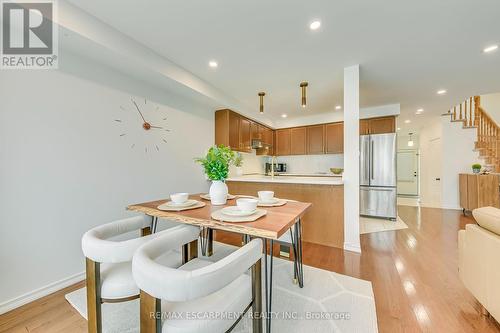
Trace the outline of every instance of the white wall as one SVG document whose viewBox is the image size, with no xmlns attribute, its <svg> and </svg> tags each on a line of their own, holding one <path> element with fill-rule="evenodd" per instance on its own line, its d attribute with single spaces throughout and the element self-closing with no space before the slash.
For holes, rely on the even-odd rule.
<svg viewBox="0 0 500 333">
<path fill-rule="evenodd" d="M 429 122 L 429 125 L 423 128 L 420 134 L 420 138 L 421 182 L 420 186 L 421 192 L 421 206 L 436 207 L 447 209 L 460 209 L 459 198 L 459 173 L 471 173 L 471 165 L 474 163 L 483 163 L 478 158 L 478 153 L 474 151 L 474 142 L 476 139 L 476 129 L 463 129 L 461 123 L 454 123 L 450 122 L 449 117 L 436 118 Z M 436 187 L 435 177 L 441 178 L 440 185 Z"/>
<path fill-rule="evenodd" d="M 343 154 L 331 154 L 326 155 L 318 155 L 296 156 L 281 156 L 277 158 L 278 163 L 287 163 L 287 173 L 302 173 L 306 174 L 323 173 L 331 173 L 329 168 L 343 168 Z"/>
<path fill-rule="evenodd" d="M 84 271 L 84 260 L 80 246 L 82 233 L 94 226 L 130 215 L 125 209 L 128 204 L 166 197 L 176 191 L 196 192 L 207 191 L 208 187 L 200 167 L 193 162 L 193 157 L 200 156 L 214 141 L 214 117 L 210 108 L 204 108 L 147 85 L 83 60 L 74 59 L 73 69 L 88 78 L 95 77 L 95 82 L 58 71 L 2 71 L 0 81 L 0 313 L 29 299 L 22 296 L 38 290 L 38 296 L 50 291 L 49 287 L 58 281 L 65 285 L 81 277 L 80 273 Z M 130 106 L 130 96 L 147 97 L 158 105 L 160 110 L 146 109 L 145 116 L 155 123 L 166 117 L 170 133 L 152 130 L 148 132 L 142 130 L 140 120 Z M 119 106 L 125 106 L 128 111 L 122 111 Z M 114 119 L 124 119 L 122 124 Z"/>
<path fill-rule="evenodd" d="M 344 121 L 344 110 L 339 111 L 333 111 L 330 113 L 323 113 L 300 117 L 275 120 L 275 128 L 283 128 L 290 127 L 311 125 L 332 122 Z M 361 119 L 396 115 L 396 116 L 400 114 L 400 104 L 390 104 L 379 106 L 362 108 L 359 110 Z"/>
<path fill-rule="evenodd" d="M 480 95 L 480 104 L 484 111 L 485 110 L 493 119 L 498 124 L 500 124 L 500 93 L 496 93 L 492 94 Z"/>
<path fill-rule="evenodd" d="M 478 152 L 474 152 L 474 143 L 477 136 L 476 129 L 463 129 L 461 123 L 451 123 L 448 117 L 442 117 L 442 156 L 443 161 L 442 182 L 442 207 L 448 209 L 460 209 L 459 198 L 459 173 L 470 173 L 472 163 L 482 163 L 478 158 Z"/>
</svg>

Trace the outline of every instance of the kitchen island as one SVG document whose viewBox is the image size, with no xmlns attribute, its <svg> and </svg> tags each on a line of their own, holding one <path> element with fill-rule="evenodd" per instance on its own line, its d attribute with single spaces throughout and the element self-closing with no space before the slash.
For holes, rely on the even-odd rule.
<svg viewBox="0 0 500 333">
<path fill-rule="evenodd" d="M 226 180 L 229 189 L 229 193 L 257 196 L 257 192 L 261 190 L 267 190 L 274 191 L 276 197 L 280 198 L 312 203 L 312 207 L 307 212 L 302 219 L 303 233 L 303 240 L 307 242 L 334 247 L 343 248 L 344 238 L 344 193 L 342 177 L 330 176 L 331 177 L 320 176 L 316 177 L 312 176 L 276 176 L 274 177 L 262 175 L 243 175 L 245 176 L 233 177 Z"/>
</svg>

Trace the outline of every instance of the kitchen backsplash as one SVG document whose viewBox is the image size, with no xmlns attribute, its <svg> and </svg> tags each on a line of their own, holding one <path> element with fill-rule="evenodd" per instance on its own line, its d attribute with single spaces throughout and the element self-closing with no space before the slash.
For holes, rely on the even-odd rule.
<svg viewBox="0 0 500 333">
<path fill-rule="evenodd" d="M 287 173 L 300 173 L 309 174 L 329 172 L 329 169 L 333 167 L 339 168 L 343 168 L 343 154 L 336 154 L 332 155 L 318 155 L 296 156 L 285 156 L 277 157 L 277 163 L 287 163 Z M 271 157 L 267 157 L 257 156 L 254 151 L 253 153 L 243 153 L 243 174 L 263 174 L 265 171 L 265 163 L 271 161 Z M 231 166 L 230 175 L 235 175 L 235 168 Z"/>
<path fill-rule="evenodd" d="M 318 155 L 296 156 L 283 156 L 277 158 L 278 163 L 287 163 L 287 173 L 300 173 L 311 174 L 321 172 L 325 172 L 330 173 L 330 168 L 343 168 L 343 154 L 335 154 L 331 155 L 330 154 L 326 155 Z"/>
</svg>

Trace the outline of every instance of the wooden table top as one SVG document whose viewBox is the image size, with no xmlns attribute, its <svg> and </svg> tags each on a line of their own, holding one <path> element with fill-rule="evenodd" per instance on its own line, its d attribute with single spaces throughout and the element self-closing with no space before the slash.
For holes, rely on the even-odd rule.
<svg viewBox="0 0 500 333">
<path fill-rule="evenodd" d="M 190 198 L 204 202 L 206 206 L 201 208 L 181 211 L 177 212 L 169 211 L 162 211 L 156 208 L 169 200 L 160 200 L 137 204 L 129 205 L 127 209 L 133 211 L 141 212 L 147 215 L 162 218 L 166 218 L 177 222 L 233 232 L 271 239 L 277 239 L 287 232 L 290 227 L 296 222 L 297 218 L 302 217 L 312 204 L 301 202 L 287 202 L 285 205 L 277 207 L 261 207 L 259 208 L 267 210 L 267 215 L 253 222 L 237 223 L 223 222 L 211 219 L 211 213 L 228 206 L 232 206 L 236 205 L 236 199 L 228 200 L 226 205 L 221 205 L 213 206 L 209 201 L 201 199 L 200 194 L 190 195 Z"/>
</svg>

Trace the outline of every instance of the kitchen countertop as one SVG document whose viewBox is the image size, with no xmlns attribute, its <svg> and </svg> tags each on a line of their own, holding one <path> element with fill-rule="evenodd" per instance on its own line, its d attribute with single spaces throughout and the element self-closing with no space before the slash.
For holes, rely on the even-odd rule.
<svg viewBox="0 0 500 333">
<path fill-rule="evenodd" d="M 323 175 L 317 176 L 294 176 L 290 175 L 282 176 L 276 176 L 274 177 L 257 174 L 247 175 L 232 177 L 229 178 L 225 181 L 252 182 L 260 182 L 279 183 L 302 184 L 332 185 L 343 185 L 343 181 L 342 177 L 336 176 L 328 176 Z"/>
</svg>

